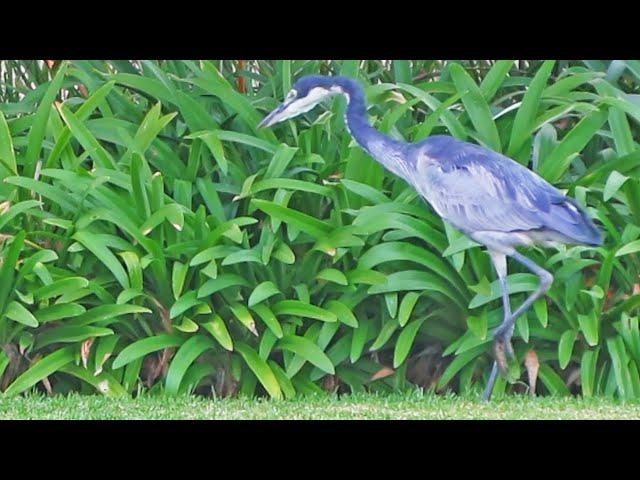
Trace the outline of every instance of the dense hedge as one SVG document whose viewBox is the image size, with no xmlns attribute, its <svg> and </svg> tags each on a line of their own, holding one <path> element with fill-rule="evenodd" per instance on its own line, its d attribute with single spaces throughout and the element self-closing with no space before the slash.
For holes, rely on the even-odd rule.
<svg viewBox="0 0 640 480">
<path fill-rule="evenodd" d="M 502 320 L 499 289 L 486 252 L 447 225 L 403 181 L 384 171 L 353 142 L 344 126 L 342 99 L 272 130 L 256 130 L 257 123 L 281 100 L 297 77 L 310 73 L 356 75 L 366 88 L 373 124 L 393 136 L 410 142 L 444 132 L 498 150 L 530 167 L 584 204 L 605 230 L 605 246 L 529 251 L 532 258 L 553 272 L 556 280 L 549 295 L 518 321 L 513 345 L 521 365 L 521 383 L 498 382 L 497 390 L 522 391 L 538 378 L 538 393 L 640 397 L 640 334 L 637 315 L 640 238 L 639 130 L 640 112 L 640 62 L 437 61 L 141 61 L 0 62 L 0 217 L 2 266 L 0 270 L 0 389 L 12 395 L 34 387 L 53 392 L 83 391 L 119 395 L 142 392 L 268 395 L 279 398 L 324 391 L 399 390 L 420 387 L 464 392 L 481 390 L 491 365 L 491 329 Z M 514 264 L 509 279 L 514 305 L 536 286 L 536 278 Z"/>
</svg>

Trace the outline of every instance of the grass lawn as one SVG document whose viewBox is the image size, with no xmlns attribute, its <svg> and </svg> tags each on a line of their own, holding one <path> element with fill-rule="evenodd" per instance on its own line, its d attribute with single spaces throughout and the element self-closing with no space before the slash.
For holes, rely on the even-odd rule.
<svg viewBox="0 0 640 480">
<path fill-rule="evenodd" d="M 135 399 L 118 399 L 93 396 L 46 397 L 33 395 L 24 397 L 0 397 L 0 419 L 640 419 L 640 402 L 620 402 L 604 399 L 507 397 L 497 399 L 488 404 L 477 398 L 410 394 L 386 396 L 370 395 L 343 396 L 339 398 L 326 396 L 289 401 L 234 399 L 215 400 L 196 397 L 142 397 Z"/>
</svg>

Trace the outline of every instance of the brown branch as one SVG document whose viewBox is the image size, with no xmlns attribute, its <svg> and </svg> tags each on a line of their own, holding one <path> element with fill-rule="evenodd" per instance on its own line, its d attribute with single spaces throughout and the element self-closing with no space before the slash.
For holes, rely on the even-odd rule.
<svg viewBox="0 0 640 480">
<path fill-rule="evenodd" d="M 242 76 L 239 72 L 245 68 L 245 60 L 239 60 L 238 59 L 237 64 L 238 80 L 237 78 L 238 91 L 243 94 L 247 92 L 246 84 L 246 80 L 244 76 Z"/>
</svg>

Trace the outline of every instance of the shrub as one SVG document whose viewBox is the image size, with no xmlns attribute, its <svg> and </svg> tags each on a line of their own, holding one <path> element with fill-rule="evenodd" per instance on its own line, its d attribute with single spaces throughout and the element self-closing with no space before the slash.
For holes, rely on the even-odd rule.
<svg viewBox="0 0 640 480">
<path fill-rule="evenodd" d="M 418 386 L 466 393 L 483 387 L 491 363 L 491 329 L 502 321 L 498 285 L 486 252 L 447 225 L 403 181 L 386 172 L 354 143 L 343 125 L 344 100 L 268 131 L 255 129 L 264 114 L 278 104 L 296 77 L 310 73 L 356 75 L 366 87 L 373 124 L 395 137 L 414 142 L 436 132 L 450 134 L 508 154 L 577 198 L 603 226 L 607 242 L 597 249 L 578 246 L 528 252 L 534 260 L 554 272 L 556 280 L 548 296 L 518 321 L 513 346 L 531 385 L 539 375 L 539 392 L 627 397 L 640 397 L 639 267 L 640 201 L 638 137 L 640 62 L 436 61 L 202 61 L 118 61 L 12 62 L 2 62 L 0 92 L 1 257 L 0 282 L 0 388 L 12 395 L 36 386 L 52 392 L 80 391 L 119 395 L 141 392 L 267 395 L 286 398 L 323 391 L 401 390 Z M 536 278 L 513 264 L 508 278 L 514 306 L 536 287 Z M 500 379 L 497 390 L 523 390 Z"/>
</svg>

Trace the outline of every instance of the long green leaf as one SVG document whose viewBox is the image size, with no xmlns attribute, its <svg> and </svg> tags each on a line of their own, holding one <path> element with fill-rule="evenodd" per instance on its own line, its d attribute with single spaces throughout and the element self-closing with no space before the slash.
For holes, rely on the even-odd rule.
<svg viewBox="0 0 640 480">
<path fill-rule="evenodd" d="M 24 170 L 25 177 L 33 177 L 36 167 L 37 160 L 39 159 L 46 132 L 46 128 L 52 107 L 61 87 L 69 65 L 67 62 L 62 62 L 52 81 L 50 82 L 46 92 L 41 101 L 36 112 L 33 123 L 27 138 L 27 150 L 25 155 Z"/>
<path fill-rule="evenodd" d="M 66 347 L 49 354 L 35 363 L 26 371 L 13 381 L 5 391 L 5 395 L 9 396 L 18 394 L 28 389 L 46 377 L 54 373 L 74 360 L 74 347 Z"/>
<path fill-rule="evenodd" d="M 165 334 L 161 334 L 155 336 L 141 339 L 131 344 L 122 350 L 114 360 L 112 368 L 117 369 L 122 367 L 133 361 L 150 353 L 167 348 L 177 347 L 183 344 L 184 339 L 173 335 Z"/>
<path fill-rule="evenodd" d="M 329 374 L 334 374 L 335 370 L 333 364 L 320 347 L 306 338 L 293 335 L 286 335 L 277 342 L 276 346 L 282 349 L 287 350 L 299 355 L 317 367 Z"/>
<path fill-rule="evenodd" d="M 522 103 L 516 114 L 513 125 L 509 145 L 506 153 L 510 156 L 514 156 L 520 149 L 529 135 L 539 109 L 541 96 L 555 64 L 555 60 L 547 60 L 542 65 L 537 72 L 527 90 L 523 98 Z"/>
<path fill-rule="evenodd" d="M 0 268 L 0 313 L 4 310 L 12 289 L 15 276 L 15 268 L 21 251 L 24 245 L 26 235 L 26 231 L 22 230 L 16 234 L 11 245 L 4 256 L 3 262 Z"/>
<path fill-rule="evenodd" d="M 203 353 L 207 350 L 216 347 L 210 338 L 202 335 L 195 335 L 182 344 L 172 360 L 167 373 L 165 384 L 165 392 L 170 395 L 177 395 L 181 382 L 189 366 Z"/>
<path fill-rule="evenodd" d="M 236 345 L 236 349 L 241 355 L 249 367 L 272 398 L 278 399 L 282 399 L 282 392 L 279 384 L 273 372 L 269 366 L 253 349 L 243 342 L 238 342 Z"/>
<path fill-rule="evenodd" d="M 501 144 L 499 135 L 490 110 L 480 89 L 461 65 L 455 63 L 450 65 L 450 72 L 453 80 L 459 93 L 462 93 L 462 101 L 473 124 L 483 142 L 488 147 L 498 152 L 501 152 Z"/>
</svg>

